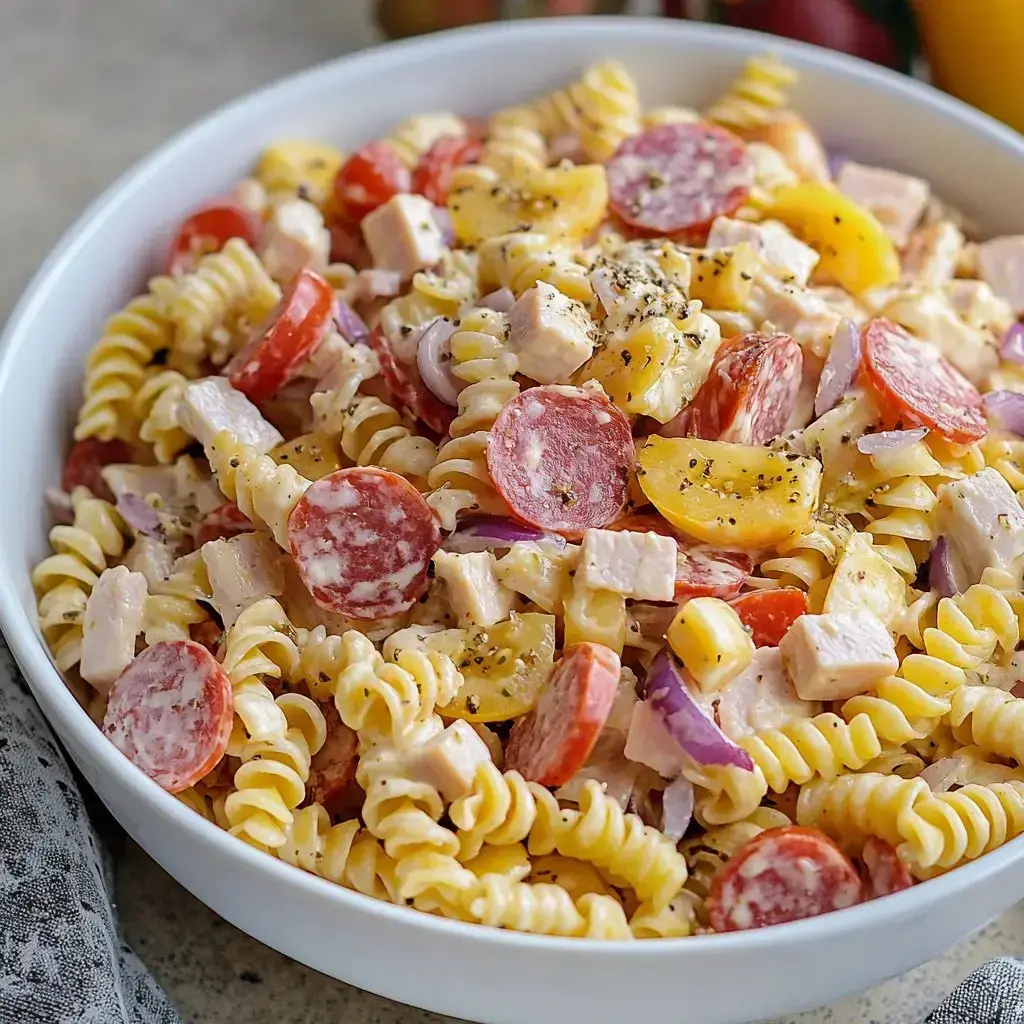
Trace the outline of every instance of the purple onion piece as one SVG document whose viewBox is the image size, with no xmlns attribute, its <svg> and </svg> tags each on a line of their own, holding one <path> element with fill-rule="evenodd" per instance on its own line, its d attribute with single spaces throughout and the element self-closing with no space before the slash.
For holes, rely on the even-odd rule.
<svg viewBox="0 0 1024 1024">
<path fill-rule="evenodd" d="M 416 348 L 416 363 L 421 377 L 425 385 L 439 400 L 448 405 L 455 407 L 458 403 L 458 395 L 467 384 L 455 378 L 451 371 L 450 339 L 455 332 L 455 326 L 445 317 L 438 317 L 429 323 L 419 337 Z"/>
<path fill-rule="evenodd" d="M 929 587 L 934 590 L 942 597 L 952 597 L 960 592 L 957 583 L 947 537 L 939 536 L 933 548 L 929 564 Z"/>
<path fill-rule="evenodd" d="M 515 303 L 515 297 L 513 292 L 507 288 L 500 288 L 480 298 L 478 304 L 483 307 L 493 310 L 500 313 L 508 313 Z"/>
<path fill-rule="evenodd" d="M 350 344 L 366 342 L 370 334 L 369 328 L 348 303 L 336 296 L 334 317 L 339 331 Z"/>
<path fill-rule="evenodd" d="M 928 428 L 920 427 L 915 429 L 884 431 L 862 435 L 856 442 L 858 450 L 863 454 L 870 455 L 898 449 L 915 443 L 924 439 L 928 433 Z"/>
<path fill-rule="evenodd" d="M 140 496 L 130 491 L 124 491 L 118 497 L 116 503 L 116 509 L 127 524 L 138 533 L 151 537 L 160 537 L 164 534 L 159 514 L 155 509 Z"/>
<path fill-rule="evenodd" d="M 918 777 L 928 784 L 933 793 L 940 793 L 948 791 L 952 786 L 963 781 L 960 776 L 965 766 L 964 757 L 957 755 L 942 758 L 927 766 Z"/>
<path fill-rule="evenodd" d="M 687 831 L 693 814 L 695 801 L 693 784 L 685 776 L 680 775 L 667 786 L 663 794 L 661 831 L 674 842 L 678 842 Z"/>
<path fill-rule="evenodd" d="M 1007 329 L 1000 345 L 999 354 L 1002 359 L 1012 363 L 1024 365 L 1024 323 L 1015 323 Z"/>
<path fill-rule="evenodd" d="M 837 149 L 827 148 L 827 162 L 830 175 L 833 181 L 838 178 L 844 166 L 849 160 L 848 156 L 842 149 Z"/>
<path fill-rule="evenodd" d="M 861 356 L 861 345 L 860 330 L 852 320 L 845 318 L 837 325 L 826 361 L 823 367 L 816 394 L 814 408 L 815 416 L 819 417 L 833 408 L 851 385 L 858 369 Z"/>
<path fill-rule="evenodd" d="M 1024 436 L 1024 394 L 1004 390 L 990 391 L 983 396 L 983 404 L 985 412 L 992 425 L 999 427 L 1020 436 Z"/>
<path fill-rule="evenodd" d="M 452 219 L 449 211 L 446 207 L 434 205 L 432 212 L 433 218 L 437 226 L 442 233 L 443 241 L 446 246 L 451 246 L 455 239 L 455 234 Z"/>
<path fill-rule="evenodd" d="M 666 647 L 654 658 L 647 676 L 645 700 L 663 719 L 670 733 L 686 754 L 696 763 L 703 766 L 730 765 L 752 772 L 754 765 L 750 755 L 726 736 L 717 725 L 703 710 L 691 694 L 686 680 L 680 672 L 671 654 Z"/>
<path fill-rule="evenodd" d="M 491 516 L 474 516 L 460 520 L 456 529 L 445 541 L 443 546 L 445 550 L 460 554 L 509 548 L 516 542 L 549 543 L 558 550 L 564 549 L 567 541 L 563 537 L 521 524 L 507 517 Z"/>
</svg>

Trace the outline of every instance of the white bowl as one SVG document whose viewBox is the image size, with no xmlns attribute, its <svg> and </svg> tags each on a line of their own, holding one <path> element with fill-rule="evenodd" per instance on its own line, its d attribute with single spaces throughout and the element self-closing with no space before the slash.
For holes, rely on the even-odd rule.
<svg viewBox="0 0 1024 1024">
<path fill-rule="evenodd" d="M 280 136 L 321 138 L 347 147 L 380 134 L 412 111 L 442 108 L 477 114 L 559 85 L 593 58 L 617 55 L 637 74 L 646 102 L 707 103 L 749 55 L 770 48 L 802 71 L 795 104 L 830 142 L 863 159 L 923 175 L 990 232 L 1024 231 L 1024 207 L 1014 201 L 1024 169 L 1024 139 L 975 111 L 911 80 L 823 50 L 749 33 L 657 20 L 543 20 L 462 31 L 380 48 L 316 68 L 233 103 L 177 137 L 125 175 L 86 211 L 46 261 L 8 323 L 0 351 L 0 430 L 5 500 L 0 503 L 0 623 L 40 705 L 83 773 L 131 836 L 195 896 L 249 934 L 320 971 L 392 998 L 456 1016 L 501 1024 L 555 1024 L 570 1015 L 599 1024 L 634 1019 L 727 1024 L 799 1010 L 862 990 L 934 956 L 1011 905 L 1024 891 L 1024 843 L 1020 840 L 942 878 L 848 911 L 760 931 L 671 941 L 605 944 L 542 938 L 451 923 L 363 898 L 259 853 L 203 820 L 140 773 L 105 740 L 65 688 L 39 637 L 29 572 L 47 549 L 43 489 L 58 482 L 80 386 L 83 360 L 105 317 L 140 288 L 158 265 L 172 230 L 188 210 L 248 172 L 262 146 Z"/>
</svg>

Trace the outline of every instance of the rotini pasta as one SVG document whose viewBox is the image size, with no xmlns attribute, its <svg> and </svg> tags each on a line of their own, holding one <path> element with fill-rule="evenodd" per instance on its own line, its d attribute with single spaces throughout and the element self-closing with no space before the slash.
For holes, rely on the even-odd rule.
<svg viewBox="0 0 1024 1024">
<path fill-rule="evenodd" d="M 774 113 L 786 107 L 788 103 L 787 91 L 798 79 L 796 72 L 774 56 L 766 55 L 748 61 L 743 71 L 732 83 L 729 90 L 712 105 L 706 113 L 707 118 L 734 130 L 743 131 L 760 126 Z"/>
<path fill-rule="evenodd" d="M 395 409 L 375 397 L 365 396 L 355 400 L 342 416 L 341 444 L 343 452 L 358 466 L 375 465 L 402 474 L 420 489 L 426 489 L 428 477 L 438 458 L 437 446 L 426 438 L 414 435 Z"/>
</svg>

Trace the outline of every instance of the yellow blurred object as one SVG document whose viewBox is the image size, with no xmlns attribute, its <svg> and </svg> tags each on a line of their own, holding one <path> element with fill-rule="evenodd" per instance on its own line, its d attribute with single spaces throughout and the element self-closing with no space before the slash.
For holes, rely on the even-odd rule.
<svg viewBox="0 0 1024 1024">
<path fill-rule="evenodd" d="M 924 48 L 930 64 L 933 81 L 936 85 L 1024 133 L 1024 85 L 1021 68 L 1024 57 L 1024 0 L 915 0 L 914 6 Z"/>
</svg>

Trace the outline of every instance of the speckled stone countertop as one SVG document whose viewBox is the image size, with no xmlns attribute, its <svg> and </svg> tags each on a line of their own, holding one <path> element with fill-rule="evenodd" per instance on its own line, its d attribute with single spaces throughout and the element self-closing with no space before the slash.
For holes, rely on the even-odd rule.
<svg viewBox="0 0 1024 1024">
<path fill-rule="evenodd" d="M 287 73 L 377 41 L 368 0 L 4 0 L 0 5 L 0 239 L 0 318 L 7 312 L 38 263 L 81 208 L 125 168 L 169 135 L 222 102 Z M 125 933 L 191 1024 L 423 1024 L 442 1019 L 365 994 L 294 963 L 236 930 L 187 894 L 137 847 L 129 846 L 119 870 L 119 908 Z M 800 1024 L 911 1024 L 929 1010 L 957 981 L 990 956 L 1024 953 L 1024 905 L 942 957 L 863 996 L 791 1019 Z M 648 12 L 655 4 L 648 0 L 634 7 Z"/>
</svg>

